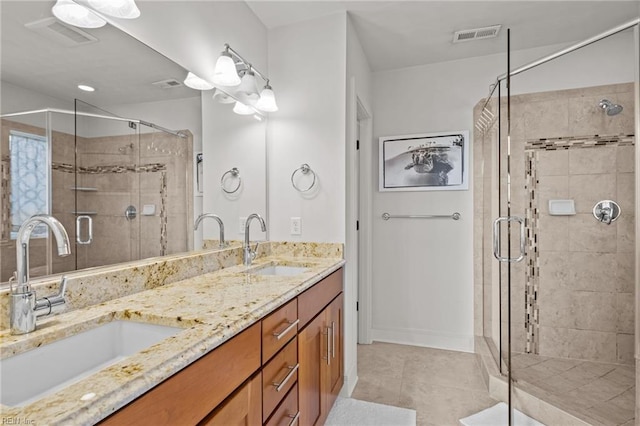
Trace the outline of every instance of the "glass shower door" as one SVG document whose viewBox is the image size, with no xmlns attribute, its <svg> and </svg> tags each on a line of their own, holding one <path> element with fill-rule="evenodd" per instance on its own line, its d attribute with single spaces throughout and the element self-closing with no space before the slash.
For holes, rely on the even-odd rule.
<svg viewBox="0 0 640 426">
<path fill-rule="evenodd" d="M 76 250 L 74 251 L 78 269 L 124 262 L 140 258 L 139 247 L 140 234 L 139 215 L 140 198 L 139 179 L 137 169 L 139 162 L 139 127 L 138 123 L 120 118 L 95 106 L 76 100 L 75 105 L 75 162 L 76 166 L 75 183 L 70 189 L 75 192 L 75 205 L 73 211 L 75 218 L 74 235 Z"/>
</svg>

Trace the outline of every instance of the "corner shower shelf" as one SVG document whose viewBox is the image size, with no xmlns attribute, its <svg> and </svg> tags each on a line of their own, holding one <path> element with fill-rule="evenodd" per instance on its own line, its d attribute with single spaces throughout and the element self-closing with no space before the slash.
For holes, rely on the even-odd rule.
<svg viewBox="0 0 640 426">
<path fill-rule="evenodd" d="M 74 191 L 89 192 L 94 192 L 98 191 L 98 189 L 93 187 L 70 187 L 70 190 Z"/>
</svg>

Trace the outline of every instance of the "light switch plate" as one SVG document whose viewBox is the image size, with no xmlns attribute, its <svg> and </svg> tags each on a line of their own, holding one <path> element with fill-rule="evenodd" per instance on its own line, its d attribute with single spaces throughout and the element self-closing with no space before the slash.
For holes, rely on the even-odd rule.
<svg viewBox="0 0 640 426">
<path fill-rule="evenodd" d="M 244 235 L 247 218 L 247 217 L 240 217 L 239 220 L 239 233 Z"/>
<path fill-rule="evenodd" d="M 301 235 L 301 218 L 299 217 L 291 217 L 290 227 L 290 231 L 291 235 Z"/>
</svg>

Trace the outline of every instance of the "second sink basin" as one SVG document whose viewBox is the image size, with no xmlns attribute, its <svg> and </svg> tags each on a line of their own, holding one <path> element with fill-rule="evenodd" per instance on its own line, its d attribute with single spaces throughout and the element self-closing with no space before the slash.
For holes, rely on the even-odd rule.
<svg viewBox="0 0 640 426">
<path fill-rule="evenodd" d="M 0 403 L 9 406 L 19 406 L 27 404 L 59 390 L 92 374 L 180 332 L 181 328 L 126 321 L 113 321 L 103 325 L 5 359 L 0 360 Z"/>
<path fill-rule="evenodd" d="M 294 266 L 276 265 L 271 265 L 264 267 L 260 268 L 252 272 L 253 274 L 260 275 L 266 275 L 289 276 L 293 276 L 298 275 L 309 270 L 305 267 Z"/>
</svg>

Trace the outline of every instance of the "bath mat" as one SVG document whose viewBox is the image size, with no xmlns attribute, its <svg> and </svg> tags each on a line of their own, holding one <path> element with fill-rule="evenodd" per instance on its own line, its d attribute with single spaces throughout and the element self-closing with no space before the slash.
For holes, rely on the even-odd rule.
<svg viewBox="0 0 640 426">
<path fill-rule="evenodd" d="M 415 410 L 408 409 L 347 398 L 338 397 L 325 423 L 325 426 L 416 426 L 416 414 Z"/>
<path fill-rule="evenodd" d="M 508 425 L 508 404 L 501 402 L 496 405 L 479 412 L 475 414 L 459 420 L 460 424 L 466 426 L 497 426 Z M 514 426 L 544 426 L 543 424 L 537 421 L 517 410 L 514 410 Z"/>
</svg>

